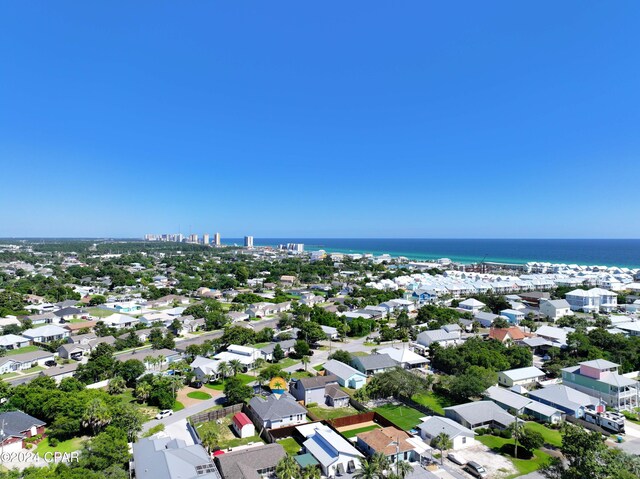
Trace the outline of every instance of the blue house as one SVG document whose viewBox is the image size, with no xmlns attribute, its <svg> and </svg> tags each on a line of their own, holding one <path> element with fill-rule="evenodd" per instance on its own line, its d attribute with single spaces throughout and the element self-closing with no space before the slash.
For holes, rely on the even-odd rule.
<svg viewBox="0 0 640 479">
<path fill-rule="evenodd" d="M 416 301 L 420 303 L 431 302 L 438 298 L 437 292 L 433 290 L 417 289 L 412 292 L 409 299 Z"/>
<path fill-rule="evenodd" d="M 506 317 L 511 324 L 518 324 L 526 318 L 523 312 L 518 310 L 512 309 L 506 309 L 501 311 L 500 310 L 500 315 Z"/>
<path fill-rule="evenodd" d="M 359 389 L 365 386 L 367 376 L 363 373 L 342 362 L 333 359 L 328 361 L 323 365 L 326 372 L 337 376 L 338 382 L 341 386 L 353 389 Z"/>
</svg>

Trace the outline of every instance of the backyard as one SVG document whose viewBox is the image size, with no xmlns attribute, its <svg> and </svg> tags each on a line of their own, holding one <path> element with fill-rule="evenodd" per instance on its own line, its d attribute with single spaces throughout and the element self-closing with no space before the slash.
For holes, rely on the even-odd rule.
<svg viewBox="0 0 640 479">
<path fill-rule="evenodd" d="M 352 438 L 359 434 L 380 428 L 380 426 L 376 424 L 372 424 L 370 425 L 358 428 L 345 430 L 340 431 L 341 435 L 348 439 Z"/>
<path fill-rule="evenodd" d="M 204 386 L 208 388 L 219 391 L 224 391 L 224 381 L 217 381 L 213 383 L 208 383 Z M 237 374 L 235 377 L 241 380 L 243 384 L 247 384 L 256 380 L 255 376 L 251 376 L 246 374 Z"/>
<path fill-rule="evenodd" d="M 412 397 L 413 401 L 427 407 L 433 411 L 438 414 L 444 415 L 444 408 L 454 405 L 450 399 L 446 397 L 433 392 L 428 392 L 430 393 L 417 394 Z"/>
<path fill-rule="evenodd" d="M 55 452 L 68 453 L 82 449 L 81 448 L 85 439 L 77 437 L 69 439 L 64 441 L 60 441 L 55 447 L 49 445 L 49 438 L 45 437 L 37 446 L 35 450 L 41 456 L 48 452 Z"/>
<path fill-rule="evenodd" d="M 378 413 L 395 424 L 402 429 L 407 431 L 415 428 L 421 422 L 420 418 L 424 417 L 425 414 L 407 406 L 401 405 L 388 404 L 375 408 L 374 411 Z"/>
<path fill-rule="evenodd" d="M 293 456 L 297 455 L 301 448 L 300 444 L 296 440 L 291 437 L 277 441 L 285 450 L 289 455 Z"/>
<path fill-rule="evenodd" d="M 216 443 L 219 448 L 222 449 L 230 448 L 248 444 L 254 442 L 263 442 L 259 436 L 257 435 L 245 438 L 238 438 L 231 426 L 233 414 L 221 418 L 217 421 L 213 421 L 197 424 L 196 428 L 201 438 L 203 438 L 205 431 L 210 430 L 216 438 Z"/>
<path fill-rule="evenodd" d="M 516 459 L 511 455 L 505 453 L 505 450 L 510 448 L 514 444 L 514 440 L 491 435 L 476 436 L 477 440 L 489 448 L 494 452 L 508 458 L 512 463 L 519 473 L 509 476 L 509 479 L 533 472 L 541 468 L 546 463 L 550 456 L 544 452 L 538 449 L 533 451 L 533 456 L 529 459 Z"/>
<path fill-rule="evenodd" d="M 355 408 L 351 407 L 337 408 L 323 407 L 315 405 L 317 406 L 307 406 L 308 411 L 318 418 L 326 420 L 358 414 L 358 412 Z"/>
</svg>

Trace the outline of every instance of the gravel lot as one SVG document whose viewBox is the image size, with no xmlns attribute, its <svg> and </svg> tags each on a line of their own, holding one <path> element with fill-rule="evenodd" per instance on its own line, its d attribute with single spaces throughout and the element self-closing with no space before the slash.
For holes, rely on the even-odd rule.
<svg viewBox="0 0 640 479">
<path fill-rule="evenodd" d="M 466 461 L 473 461 L 478 463 L 484 467 L 487 471 L 489 478 L 496 479 L 508 476 L 517 472 L 510 460 L 493 452 L 488 448 L 481 444 L 473 446 L 455 452 L 460 454 Z M 448 467 L 459 470 L 468 477 L 473 477 L 462 470 L 462 466 L 458 466 L 445 458 L 445 462 Z"/>
</svg>

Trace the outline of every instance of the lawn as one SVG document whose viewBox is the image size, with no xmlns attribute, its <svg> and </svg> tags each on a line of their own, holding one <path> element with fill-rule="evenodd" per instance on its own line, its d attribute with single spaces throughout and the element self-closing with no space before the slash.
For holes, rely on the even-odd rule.
<svg viewBox="0 0 640 479">
<path fill-rule="evenodd" d="M 341 417 L 354 415 L 358 413 L 358 411 L 352 407 L 338 408 L 330 408 L 315 406 L 311 407 L 307 407 L 308 411 L 314 415 L 321 419 L 333 419 Z"/>
<path fill-rule="evenodd" d="M 42 456 L 48 452 L 54 452 L 69 453 L 81 449 L 84 439 L 76 437 L 68 440 L 59 442 L 55 447 L 49 445 L 49 440 L 50 439 L 46 438 L 40 442 L 37 446 L 35 451 Z"/>
<path fill-rule="evenodd" d="M 88 308 L 87 310 L 90 315 L 95 317 L 102 318 L 110 316 L 115 313 L 114 312 L 114 311 L 107 310 L 99 308 Z"/>
<path fill-rule="evenodd" d="M 245 438 L 238 438 L 235 434 L 231 427 L 232 417 L 234 415 L 229 415 L 220 419 L 220 423 L 212 421 L 196 424 L 196 428 L 201 435 L 205 429 L 212 429 L 217 439 L 217 445 L 222 449 L 235 447 L 252 443 L 262 443 L 261 438 L 257 435 Z"/>
<path fill-rule="evenodd" d="M 208 388 L 219 391 L 224 391 L 224 381 L 218 381 L 214 383 L 209 383 L 204 386 Z M 235 377 L 239 378 L 243 384 L 247 384 L 256 380 L 256 377 L 245 374 L 237 374 Z"/>
<path fill-rule="evenodd" d="M 172 409 L 175 412 L 179 411 L 185 408 L 185 407 L 181 402 L 175 401 Z"/>
<path fill-rule="evenodd" d="M 513 439 L 507 439 L 490 435 L 484 435 L 482 436 L 477 436 L 476 439 L 496 453 L 500 454 L 509 459 L 518 471 L 519 472 L 507 478 L 508 479 L 518 477 L 536 471 L 545 465 L 550 456 L 539 449 L 534 450 L 534 456 L 530 459 L 516 459 L 509 455 L 501 454 L 501 448 L 507 444 L 513 444 Z"/>
<path fill-rule="evenodd" d="M 562 446 L 562 438 L 560 432 L 557 430 L 552 429 L 536 422 L 529 421 L 525 423 L 525 428 L 533 430 L 539 432 L 544 438 L 546 444 L 553 446 L 558 448 Z"/>
<path fill-rule="evenodd" d="M 429 408 L 435 412 L 439 414 L 444 415 L 444 408 L 447 407 L 452 406 L 453 404 L 450 399 L 441 395 L 431 392 L 424 394 L 418 394 L 414 395 L 412 399 L 416 402 Z"/>
<path fill-rule="evenodd" d="M 15 377 L 19 376 L 18 375 L 17 373 L 7 373 L 0 375 L 0 379 L 7 379 Z"/>
<path fill-rule="evenodd" d="M 45 367 L 41 366 L 35 366 L 21 371 L 26 374 L 42 371 L 46 369 Z"/>
<path fill-rule="evenodd" d="M 187 394 L 187 397 L 194 399 L 201 400 L 205 400 L 210 399 L 213 397 L 211 395 L 205 392 L 199 391 L 194 391 Z"/>
<path fill-rule="evenodd" d="M 301 448 L 300 444 L 296 440 L 291 437 L 285 439 L 277 441 L 285 450 L 289 455 L 293 456 L 297 455 Z"/>
<path fill-rule="evenodd" d="M 310 377 L 314 377 L 314 375 L 309 372 L 305 371 L 301 371 L 299 372 L 295 372 L 291 374 L 291 378 L 294 379 L 298 379 Z"/>
<path fill-rule="evenodd" d="M 324 367 L 323 365 L 316 365 L 318 366 L 314 366 L 313 369 L 315 369 L 317 371 L 321 371 L 325 368 Z"/>
<path fill-rule="evenodd" d="M 301 362 L 299 359 L 296 359 L 287 357 L 283 359 L 277 363 L 282 369 L 285 369 L 297 364 Z"/>
<path fill-rule="evenodd" d="M 33 352 L 41 349 L 37 346 L 33 345 L 31 346 L 27 346 L 22 348 L 9 350 L 6 351 L 6 355 L 8 356 L 25 353 L 29 352 Z"/>
<path fill-rule="evenodd" d="M 411 430 L 421 422 L 420 418 L 425 416 L 425 414 L 412 408 L 402 405 L 387 404 L 374 409 L 374 411 L 378 413 L 395 424 L 403 430 Z"/>
<path fill-rule="evenodd" d="M 253 345 L 251 346 L 256 349 L 260 349 L 270 344 L 270 342 L 260 342 L 262 343 L 257 343 Z"/>
<path fill-rule="evenodd" d="M 358 434 L 370 431 L 381 427 L 376 424 L 372 424 L 374 425 L 371 425 L 356 429 L 353 429 L 341 432 L 342 436 L 343 436 L 348 439 L 354 437 Z"/>
</svg>

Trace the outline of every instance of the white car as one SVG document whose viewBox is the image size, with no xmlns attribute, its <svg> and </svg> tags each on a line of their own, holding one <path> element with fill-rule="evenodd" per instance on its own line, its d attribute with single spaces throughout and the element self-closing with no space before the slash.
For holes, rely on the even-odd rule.
<svg viewBox="0 0 640 479">
<path fill-rule="evenodd" d="M 449 460 L 458 465 L 462 466 L 466 465 L 467 462 L 461 455 L 453 453 L 448 453 L 447 456 Z"/>
<path fill-rule="evenodd" d="M 173 415 L 173 410 L 169 409 L 165 410 L 161 410 L 156 416 L 156 420 L 157 418 L 159 420 L 169 416 Z"/>
</svg>

